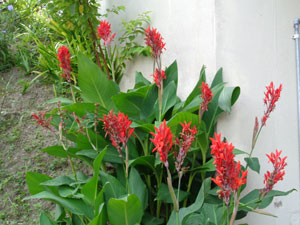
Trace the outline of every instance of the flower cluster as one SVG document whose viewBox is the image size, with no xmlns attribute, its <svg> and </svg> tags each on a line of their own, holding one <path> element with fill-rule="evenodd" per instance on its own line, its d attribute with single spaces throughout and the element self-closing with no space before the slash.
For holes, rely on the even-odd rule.
<svg viewBox="0 0 300 225">
<path fill-rule="evenodd" d="M 151 132 L 150 135 L 151 133 L 154 137 L 153 139 L 149 139 L 154 143 L 155 147 L 152 152 L 157 151 L 160 155 L 160 159 L 164 164 L 167 168 L 168 166 L 168 160 L 167 162 L 168 154 L 169 152 L 172 147 L 173 143 L 173 137 L 170 128 L 166 126 L 166 121 L 164 120 L 161 124 L 159 128 L 154 127 L 156 131 L 156 133 Z"/>
<path fill-rule="evenodd" d="M 271 112 L 275 109 L 276 103 L 279 100 L 281 91 L 282 89 L 282 84 L 280 84 L 279 88 L 275 89 L 274 88 L 273 82 L 271 82 L 269 86 L 266 86 L 267 91 L 263 94 L 265 94 L 264 103 L 266 105 L 267 109 L 264 113 L 264 115 L 262 119 L 262 126 L 265 126 L 267 120 L 270 115 Z"/>
<path fill-rule="evenodd" d="M 207 105 L 208 107 L 208 104 L 211 100 L 213 96 L 212 92 L 211 90 L 205 82 L 202 82 L 202 85 L 198 87 L 201 89 L 201 96 L 202 100 L 203 100 L 201 104 L 201 108 L 202 112 L 204 112 L 208 110 Z"/>
<path fill-rule="evenodd" d="M 108 22 L 104 20 L 101 20 L 100 23 L 99 27 L 97 27 L 98 32 L 98 36 L 103 39 L 104 43 L 104 45 L 109 46 L 113 40 L 116 34 L 117 33 L 111 34 L 111 24 Z"/>
<path fill-rule="evenodd" d="M 59 65 L 63 70 L 64 73 L 60 75 L 69 82 L 71 82 L 71 73 L 70 56 L 69 49 L 65 46 L 63 46 L 59 48 L 57 56 L 60 63 Z"/>
<path fill-rule="evenodd" d="M 177 172 L 180 172 L 182 164 L 183 164 L 185 158 L 188 151 L 191 147 L 192 143 L 195 139 L 195 135 L 197 134 L 197 130 L 195 126 L 192 128 L 190 128 L 191 122 L 187 123 L 185 120 L 184 124 L 180 123 L 182 127 L 182 130 L 180 134 L 180 138 L 176 138 L 176 143 L 179 147 L 179 151 L 177 156 L 176 158 L 177 162 L 175 162 L 175 164 Z"/>
<path fill-rule="evenodd" d="M 273 165 L 274 169 L 272 173 L 269 171 L 263 176 L 265 177 L 264 182 L 265 186 L 263 190 L 261 191 L 265 194 L 266 194 L 272 190 L 274 185 L 280 180 L 283 180 L 283 175 L 284 177 L 285 173 L 284 169 L 287 164 L 285 161 L 287 157 L 281 158 L 280 156 L 282 152 L 282 150 L 278 151 L 277 148 L 275 154 L 273 153 L 269 154 L 271 155 L 266 154 L 266 155 L 269 159 L 269 163 L 270 161 Z"/>
<path fill-rule="evenodd" d="M 161 70 L 155 69 L 155 73 L 152 76 L 154 77 L 154 81 L 156 84 L 156 85 L 159 89 L 161 88 L 163 79 L 166 79 L 165 71 L 163 70 Z"/>
<path fill-rule="evenodd" d="M 211 178 L 221 189 L 219 192 L 219 196 L 223 197 L 227 206 L 230 201 L 230 197 L 232 193 L 236 193 L 240 186 L 246 183 L 246 177 L 248 171 L 242 171 L 241 168 L 240 162 L 236 163 L 234 160 L 234 156 L 233 152 L 234 146 L 226 142 L 221 142 L 221 134 L 217 135 L 215 132 L 215 139 L 210 138 L 212 142 L 211 149 L 211 153 L 214 160 L 213 164 L 216 166 L 216 170 L 217 174 L 216 178 Z"/>
<path fill-rule="evenodd" d="M 145 31 L 146 39 L 145 38 L 146 44 L 146 45 L 150 47 L 152 51 L 152 54 L 155 59 L 159 58 L 162 52 L 165 48 L 165 44 L 161 35 L 157 30 L 156 28 L 152 28 L 148 27 Z"/>
<path fill-rule="evenodd" d="M 118 115 L 113 114 L 113 110 L 111 110 L 108 114 L 103 116 L 103 119 L 98 120 L 103 121 L 106 134 L 107 135 L 109 135 L 113 146 L 118 150 L 121 158 L 122 158 L 122 153 L 121 155 L 122 148 L 121 144 L 123 144 L 123 147 L 125 147 L 129 138 L 133 132 L 135 128 L 130 128 L 130 126 L 132 122 L 128 120 L 128 116 L 126 116 L 122 113 L 120 111 Z"/>
<path fill-rule="evenodd" d="M 46 112 L 39 112 L 38 114 L 34 113 L 31 114 L 36 122 L 43 127 L 50 130 L 51 131 L 52 131 L 51 124 L 52 117 L 51 117 L 47 119 L 46 118 L 45 116 Z"/>
</svg>

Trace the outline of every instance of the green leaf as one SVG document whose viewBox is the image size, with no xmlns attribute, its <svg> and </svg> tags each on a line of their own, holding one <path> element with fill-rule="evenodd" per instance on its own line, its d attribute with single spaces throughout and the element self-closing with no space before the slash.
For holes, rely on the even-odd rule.
<svg viewBox="0 0 300 225">
<path fill-rule="evenodd" d="M 169 191 L 168 186 L 167 184 L 162 183 L 160 186 L 156 197 L 155 200 L 161 200 L 166 203 L 172 203 L 172 199 Z M 185 192 L 180 190 L 179 197 L 179 202 L 183 201 L 188 195 L 190 193 Z M 179 189 L 174 189 L 175 194 L 177 197 L 178 190 Z"/>
<path fill-rule="evenodd" d="M 51 99 L 45 102 L 44 104 L 51 104 L 61 102 L 62 105 L 69 105 L 73 103 L 73 101 L 69 99 L 61 97 L 56 98 L 52 99 Z"/>
<path fill-rule="evenodd" d="M 203 183 L 195 201 L 193 204 L 186 208 L 181 208 L 179 211 L 179 216 L 180 224 L 181 224 L 185 217 L 199 210 L 202 206 L 204 202 L 204 199 L 208 191 L 210 190 L 211 180 L 210 178 L 206 178 Z M 172 225 L 176 224 L 176 215 L 174 211 L 173 211 L 171 215 L 167 224 L 168 225 Z"/>
<path fill-rule="evenodd" d="M 93 218 L 93 210 L 81 200 L 80 199 L 76 199 L 64 198 L 58 196 L 52 193 L 46 191 L 42 191 L 44 192 L 41 192 L 32 196 L 26 198 L 23 200 L 36 199 L 47 199 L 56 203 L 60 204 L 64 207 L 68 209 L 70 212 L 78 215 L 82 215 L 86 216 L 91 219 Z"/>
<path fill-rule="evenodd" d="M 238 87 L 225 87 L 222 91 L 219 97 L 219 107 L 223 110 L 227 112 L 231 112 L 231 106 L 235 103 L 238 98 L 240 94 L 240 88 Z"/>
<path fill-rule="evenodd" d="M 119 94 L 112 97 L 112 99 L 115 104 L 119 110 L 127 115 L 131 118 L 138 120 L 140 119 L 140 117 L 141 107 L 146 94 L 149 88 L 149 86 L 145 86 L 136 90 L 125 93 L 119 93 Z"/>
<path fill-rule="evenodd" d="M 43 211 L 41 211 L 40 218 L 40 225 L 57 225 L 57 223 L 56 223 L 49 218 L 47 214 Z"/>
<path fill-rule="evenodd" d="M 176 91 L 176 86 L 174 81 L 171 81 L 164 89 L 163 93 L 162 106 L 162 118 L 168 110 L 175 105 L 177 100 Z"/>
<path fill-rule="evenodd" d="M 146 85 L 151 85 L 151 82 L 146 79 L 142 74 L 141 72 L 136 72 L 135 77 L 135 87 L 134 87 L 135 89 Z"/>
<path fill-rule="evenodd" d="M 156 86 L 156 84 L 152 84 L 150 88 L 148 90 L 142 104 L 141 109 L 141 114 L 140 116 L 141 120 L 147 122 L 152 123 L 153 118 L 154 120 L 155 111 L 159 110 L 158 109 L 158 107 L 155 108 L 156 103 L 158 98 L 158 90 Z"/>
<path fill-rule="evenodd" d="M 106 183 L 105 193 L 105 197 L 107 201 L 111 198 L 118 198 L 126 194 L 126 190 L 124 186 L 121 184 L 119 180 L 118 180 L 114 177 L 108 174 L 101 171 L 99 173 L 101 179 L 102 185 L 105 185 Z"/>
<path fill-rule="evenodd" d="M 162 218 L 153 217 L 153 216 L 148 213 L 144 213 L 146 214 L 144 215 L 142 220 L 142 224 L 147 225 L 159 225 L 164 223 L 164 219 Z"/>
<path fill-rule="evenodd" d="M 55 178 L 41 183 L 41 185 L 46 186 L 53 186 L 70 185 L 72 184 L 76 181 L 68 176 L 64 175 L 62 176 L 60 176 Z"/>
<path fill-rule="evenodd" d="M 260 173 L 260 166 L 259 159 L 256 157 L 250 157 L 252 158 L 247 157 L 245 158 L 244 159 L 249 167 L 254 171 L 257 171 L 255 172 Z"/>
<path fill-rule="evenodd" d="M 52 147 L 47 147 L 42 149 L 42 150 L 40 151 L 45 152 L 50 155 L 53 156 L 61 158 L 67 158 L 67 153 L 62 146 L 50 146 Z"/>
<path fill-rule="evenodd" d="M 133 167 L 132 167 L 130 171 L 129 178 L 129 187 L 130 193 L 137 195 L 140 200 L 141 203 L 144 210 L 147 208 L 148 204 L 148 191 L 146 186 L 139 174 L 137 170 Z"/>
<path fill-rule="evenodd" d="M 178 113 L 177 113 L 169 120 L 167 124 L 170 128 L 172 133 L 176 135 L 177 134 L 182 130 L 182 125 L 181 127 L 180 123 L 184 123 L 185 120 L 188 124 L 191 120 L 191 127 L 196 126 L 198 126 L 198 115 L 188 112 L 180 112 Z"/>
<path fill-rule="evenodd" d="M 152 155 L 148 155 L 150 156 L 141 156 L 133 160 L 130 160 L 129 162 L 129 166 L 133 167 L 134 166 L 138 165 L 142 165 L 147 167 L 154 171 L 155 171 L 155 165 L 154 167 L 155 157 Z"/>
<path fill-rule="evenodd" d="M 97 152 L 93 149 L 90 149 L 86 150 L 81 150 L 77 152 L 76 151 L 76 155 L 86 156 L 87 157 L 93 159 L 95 159 L 97 155 Z"/>
<path fill-rule="evenodd" d="M 164 88 L 165 89 L 173 80 L 175 84 L 175 94 L 176 92 L 178 80 L 178 71 L 177 62 L 176 60 L 165 70 L 166 78 L 163 82 Z"/>
<path fill-rule="evenodd" d="M 184 108 L 188 106 L 195 98 L 199 99 L 200 102 L 200 98 L 199 96 L 201 93 L 201 91 L 199 87 L 202 83 L 206 81 L 205 68 L 203 65 L 201 70 L 199 79 L 193 90 L 189 95 L 186 100 L 184 104 Z"/>
<path fill-rule="evenodd" d="M 42 185 L 39 185 L 43 182 L 51 180 L 52 178 L 46 175 L 38 173 L 31 172 L 27 172 L 26 175 L 26 182 L 28 186 L 29 192 L 32 195 L 39 193 L 43 191 L 44 191 L 44 189 Z"/>
<path fill-rule="evenodd" d="M 99 211 L 100 211 L 98 215 L 95 217 L 94 218 L 88 225 L 105 225 L 107 221 L 107 217 L 106 208 L 104 205 L 105 204 L 101 204 Z"/>
<path fill-rule="evenodd" d="M 79 52 L 78 57 L 78 80 L 79 86 L 82 92 L 82 96 L 85 101 L 90 102 L 96 103 L 100 103 L 100 105 L 108 110 L 115 109 L 114 102 L 110 100 L 113 96 L 119 93 L 119 87 L 112 81 L 107 79 L 106 74 L 100 70 L 98 66 L 85 56 Z"/>
<path fill-rule="evenodd" d="M 98 183 L 98 179 L 100 167 L 105 154 L 107 147 L 100 152 L 96 158 L 93 163 L 94 175 L 92 179 L 87 183 L 83 186 L 81 191 L 84 196 L 84 198 L 90 205 L 94 206 L 97 197 Z"/>
<path fill-rule="evenodd" d="M 246 152 L 235 148 L 233 151 L 233 154 L 236 155 L 247 154 L 248 155 L 250 154 Z"/>
<path fill-rule="evenodd" d="M 220 68 L 217 72 L 215 76 L 211 85 L 211 89 L 212 88 L 218 85 L 219 84 L 223 83 L 223 77 L 222 72 L 223 74 L 223 68 Z"/>
<path fill-rule="evenodd" d="M 142 207 L 139 199 L 135 194 L 131 194 L 129 195 L 119 199 L 113 198 L 110 199 L 108 203 L 108 212 L 109 222 L 113 225 L 119 225 L 123 224 L 126 225 L 133 225 L 140 224 L 142 219 L 143 213 Z"/>
<path fill-rule="evenodd" d="M 94 113 L 96 108 L 94 103 L 74 103 L 74 104 L 66 106 L 61 109 L 66 110 L 70 112 L 75 112 L 77 116 L 81 117 L 87 114 L 87 112 L 92 113 Z M 98 111 L 98 116 L 100 117 L 108 112 L 106 109 L 101 106 L 99 106 Z"/>
</svg>

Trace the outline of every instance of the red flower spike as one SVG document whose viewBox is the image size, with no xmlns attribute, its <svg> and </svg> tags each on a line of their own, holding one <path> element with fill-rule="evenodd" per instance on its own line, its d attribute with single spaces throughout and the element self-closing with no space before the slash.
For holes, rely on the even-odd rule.
<svg viewBox="0 0 300 225">
<path fill-rule="evenodd" d="M 155 59 L 159 57 L 164 49 L 165 49 L 165 44 L 161 35 L 157 30 L 158 29 L 148 27 L 145 31 L 145 37 L 146 35 L 145 41 L 146 45 L 150 47 L 152 51 L 152 55 Z"/>
<path fill-rule="evenodd" d="M 116 34 L 117 33 L 115 33 L 111 35 L 111 24 L 108 22 L 104 20 L 101 20 L 100 23 L 99 27 L 97 27 L 98 32 L 98 36 L 103 39 L 104 43 L 104 45 L 109 46 L 113 40 Z"/>
<path fill-rule="evenodd" d="M 269 154 L 271 155 L 266 154 L 266 155 L 269 159 L 269 163 L 270 161 L 273 165 L 274 169 L 272 173 L 269 171 L 264 175 L 265 179 L 264 180 L 265 188 L 261 191 L 265 194 L 266 194 L 272 190 L 274 186 L 279 180 L 283 180 L 283 175 L 284 177 L 285 173 L 284 169 L 287 164 L 285 161 L 287 157 L 281 158 L 280 156 L 282 152 L 282 150 L 278 151 L 277 148 L 275 154 L 273 153 Z"/>
<path fill-rule="evenodd" d="M 264 113 L 264 115 L 262 119 L 262 126 L 265 126 L 266 124 L 266 122 L 269 117 L 271 112 L 275 109 L 276 103 L 279 100 L 282 88 L 282 84 L 281 83 L 278 89 L 274 89 L 274 86 L 272 81 L 269 86 L 266 86 L 267 91 L 263 94 L 265 94 L 264 103 L 266 105 L 267 109 Z"/>
<path fill-rule="evenodd" d="M 199 86 L 199 87 L 201 90 L 201 97 L 203 100 L 201 104 L 201 110 L 204 112 L 208 110 L 207 105 L 208 107 L 208 104 L 211 100 L 213 96 L 213 95 L 211 90 L 205 82 L 202 82 L 202 86 Z"/>
<path fill-rule="evenodd" d="M 154 127 L 156 131 L 156 133 L 151 132 L 150 135 L 151 133 L 154 137 L 153 139 L 149 139 L 154 143 L 155 147 L 152 152 L 157 151 L 160 155 L 160 159 L 164 164 L 167 168 L 168 167 L 168 163 L 167 159 L 168 155 L 169 152 L 172 147 L 173 143 L 173 137 L 170 128 L 166 126 L 166 121 L 164 120 L 162 124 L 161 124 L 159 128 Z"/>
<path fill-rule="evenodd" d="M 176 161 L 175 164 L 177 172 L 180 172 L 182 164 L 183 164 L 185 158 L 188 151 L 191 147 L 192 143 L 195 139 L 195 135 L 197 134 L 197 130 L 195 126 L 192 129 L 190 128 L 191 122 L 187 123 L 185 120 L 184 124 L 180 123 L 182 127 L 182 131 L 180 134 L 180 139 L 177 138 L 176 141 L 176 145 L 179 145 L 179 153 L 175 155 L 177 162 Z"/>
<path fill-rule="evenodd" d="M 109 135 L 113 146 L 118 150 L 121 158 L 122 158 L 122 153 L 121 155 L 122 148 L 121 144 L 125 147 L 129 138 L 132 134 L 134 130 L 134 128 L 130 128 L 130 126 L 132 122 L 128 120 L 128 116 L 126 116 L 122 113 L 120 111 L 118 115 L 113 114 L 113 110 L 112 109 L 108 115 L 103 115 L 103 119 L 98 120 L 103 121 L 106 134 L 107 135 Z"/>
<path fill-rule="evenodd" d="M 60 63 L 59 65 L 63 70 L 63 74 L 61 74 L 62 77 L 69 82 L 71 82 L 71 73 L 70 56 L 69 49 L 65 46 L 63 46 L 58 49 L 57 59 L 58 59 Z"/>
<path fill-rule="evenodd" d="M 240 162 L 236 163 L 234 160 L 234 156 L 233 152 L 234 146 L 226 142 L 221 142 L 221 134 L 215 134 L 215 139 L 210 138 L 212 142 L 211 149 L 211 153 L 214 160 L 213 164 L 215 164 L 216 168 L 217 175 L 215 179 L 211 178 L 221 189 L 219 192 L 219 197 L 223 197 L 227 205 L 229 204 L 230 200 L 231 193 L 236 193 L 240 186 L 246 183 L 246 177 L 248 171 L 242 171 L 241 169 Z"/>
<path fill-rule="evenodd" d="M 51 124 L 52 117 L 51 117 L 47 119 L 46 118 L 45 116 L 46 112 L 39 112 L 38 115 L 35 113 L 33 113 L 31 114 L 36 122 L 43 127 L 50 130 L 51 131 L 52 131 Z"/>
<path fill-rule="evenodd" d="M 154 81 L 156 84 L 156 85 L 159 89 L 161 88 L 163 79 L 166 79 L 165 71 L 163 70 L 159 71 L 158 69 L 155 69 L 155 72 L 152 76 L 154 77 Z"/>
</svg>

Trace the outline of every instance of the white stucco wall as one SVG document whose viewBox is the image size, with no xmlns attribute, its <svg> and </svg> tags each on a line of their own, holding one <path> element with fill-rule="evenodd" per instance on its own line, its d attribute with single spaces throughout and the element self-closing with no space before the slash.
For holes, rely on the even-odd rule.
<svg viewBox="0 0 300 225">
<path fill-rule="evenodd" d="M 293 20 L 300 16 L 300 0 L 247 0 L 243 1 L 229 0 L 225 1 L 197 0 L 184 1 L 174 0 L 149 0 L 145 1 L 131 0 L 107 0 L 102 3 L 108 7 L 114 4 L 121 4 L 126 6 L 127 14 L 121 14 L 124 19 L 135 18 L 140 12 L 151 11 L 152 26 L 158 28 L 165 40 L 167 49 L 163 56 L 163 65 L 167 66 L 175 59 L 177 59 L 179 70 L 179 96 L 185 98 L 196 82 L 202 65 L 206 65 L 209 83 L 219 66 L 224 68 L 224 80 L 231 85 L 237 85 L 241 87 L 241 95 L 230 115 L 224 115 L 218 124 L 218 131 L 223 133 L 237 148 L 250 152 L 252 132 L 255 116 L 262 117 L 264 109 L 263 101 L 265 88 L 272 80 L 277 87 L 281 82 L 283 86 L 282 94 L 276 108 L 267 122 L 267 126 L 263 128 L 254 153 L 261 160 L 261 175 L 250 172 L 248 178 L 248 190 L 263 187 L 263 174 L 271 168 L 267 161 L 265 154 L 282 148 L 284 155 L 288 155 L 286 173 L 283 181 L 276 184 L 275 189 L 286 190 L 293 188 L 299 189 L 299 158 L 297 120 L 297 108 L 295 52 L 294 42 L 291 38 L 293 31 Z M 279 225 L 300 225 L 300 197 L 297 191 L 286 197 L 275 199 L 276 203 L 282 202 L 281 207 L 275 207 L 273 203 L 266 211 L 278 215 L 278 219 L 251 213 L 242 221 L 252 225 L 274 224 Z M 135 71 L 141 71 L 150 78 L 152 71 L 152 59 L 139 58 L 134 64 L 130 64 L 121 84 L 123 90 L 133 87 Z M 115 32 L 120 21 L 111 19 L 112 23 L 112 28 Z"/>
</svg>

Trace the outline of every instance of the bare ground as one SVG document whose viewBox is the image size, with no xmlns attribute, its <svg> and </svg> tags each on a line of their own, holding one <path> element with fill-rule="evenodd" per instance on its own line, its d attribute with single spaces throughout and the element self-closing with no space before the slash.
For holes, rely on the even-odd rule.
<svg viewBox="0 0 300 225">
<path fill-rule="evenodd" d="M 40 211 L 44 209 L 47 211 L 55 206 L 45 201 L 32 200 L 23 202 L 23 198 L 29 195 L 25 179 L 25 175 L 27 171 L 37 172 L 53 176 L 60 174 L 67 166 L 67 161 L 53 158 L 40 151 L 43 148 L 55 144 L 56 142 L 51 133 L 36 124 L 31 117 L 31 112 L 43 111 L 50 107 L 44 105 L 44 102 L 54 97 L 51 85 L 46 85 L 36 82 L 30 87 L 24 95 L 21 94 L 23 85 L 17 82 L 21 79 L 30 81 L 30 78 L 24 77 L 23 72 L 17 68 L 13 68 L 9 73 L 0 73 L 0 224 L 10 225 L 19 224 L 17 225 L 39 224 L 39 217 Z"/>
</svg>

